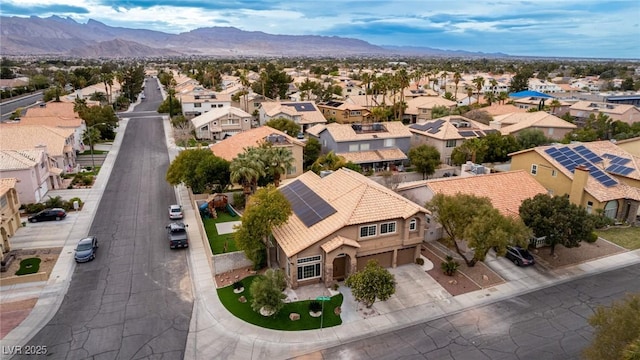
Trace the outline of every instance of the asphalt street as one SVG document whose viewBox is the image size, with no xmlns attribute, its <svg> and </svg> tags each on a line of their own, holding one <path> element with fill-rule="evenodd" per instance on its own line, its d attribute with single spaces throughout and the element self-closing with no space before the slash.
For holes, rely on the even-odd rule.
<svg viewBox="0 0 640 360">
<path fill-rule="evenodd" d="M 628 293 L 640 293 L 640 264 L 620 269 L 582 278 L 484 306 L 468 309 L 459 313 L 403 329 L 316 352 L 305 358 L 324 359 L 439 359 L 455 360 L 548 359 L 568 360 L 581 358 L 581 352 L 590 342 L 593 331 L 587 320 L 598 305 L 610 305 L 613 301 L 621 299 Z"/>
<path fill-rule="evenodd" d="M 187 250 L 169 250 L 165 227 L 168 222 L 168 206 L 176 201 L 175 190 L 164 180 L 169 161 L 165 139 L 162 117 L 149 111 L 158 107 L 158 100 L 155 105 L 147 102 L 137 105 L 145 111 L 141 114 L 135 112 L 119 115 L 130 119 L 113 169 L 89 232 L 98 237 L 100 247 L 95 261 L 76 265 L 68 291 L 59 309 L 50 322 L 28 342 L 31 346 L 47 345 L 49 359 L 86 359 L 90 358 L 121 359 L 146 358 L 183 359 L 193 305 L 192 286 L 187 264 Z"/>
<path fill-rule="evenodd" d="M 34 105 L 38 101 L 43 100 L 43 94 L 41 90 L 40 92 L 20 97 L 20 98 L 8 100 L 3 101 L 0 105 L 0 112 L 2 121 L 8 120 L 11 114 L 18 108 L 26 108 Z"/>
</svg>

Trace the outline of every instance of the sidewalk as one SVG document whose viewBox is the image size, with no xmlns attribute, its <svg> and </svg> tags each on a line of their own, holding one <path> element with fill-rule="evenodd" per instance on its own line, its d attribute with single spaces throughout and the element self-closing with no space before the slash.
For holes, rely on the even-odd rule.
<svg viewBox="0 0 640 360">
<path fill-rule="evenodd" d="M 194 303 L 184 359 L 281 359 L 299 356 L 330 347 L 396 330 L 475 307 L 484 305 L 581 277 L 615 269 L 640 262 L 640 250 L 626 252 L 569 267 L 548 271 L 549 276 L 542 277 L 526 272 L 508 279 L 506 283 L 453 297 L 432 282 L 419 266 L 407 265 L 389 270 L 395 274 L 398 284 L 397 292 L 389 301 L 374 303 L 371 314 L 363 315 L 347 287 L 340 286 L 339 290 L 344 293 L 343 325 L 319 330 L 291 332 L 271 330 L 258 327 L 238 319 L 229 313 L 218 299 L 214 278 L 205 247 L 205 239 L 200 239 L 196 219 L 199 213 L 191 204 L 187 188 L 178 185 L 175 189 L 177 199 L 184 209 L 184 222 L 190 224 L 189 233 L 191 239 L 188 257 Z M 71 258 L 76 239 L 87 234 L 116 158 L 126 128 L 127 120 L 122 120 L 115 140 L 93 188 L 86 193 L 85 207 L 73 222 L 58 262 L 46 284 L 1 289 L 1 297 L 14 298 L 35 294 L 40 295 L 37 303 L 27 318 L 0 342 L 2 346 L 24 345 L 53 317 L 60 305 L 69 286 L 69 282 L 75 263 Z M 180 152 L 172 140 L 170 122 L 165 118 L 164 123 L 166 139 L 171 160 Z"/>
</svg>

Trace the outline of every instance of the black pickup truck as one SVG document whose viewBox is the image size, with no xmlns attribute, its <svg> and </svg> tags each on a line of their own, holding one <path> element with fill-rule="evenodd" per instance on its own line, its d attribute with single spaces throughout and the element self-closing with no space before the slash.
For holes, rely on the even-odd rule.
<svg viewBox="0 0 640 360">
<path fill-rule="evenodd" d="M 187 248 L 188 246 L 188 237 L 186 229 L 187 225 L 181 222 L 173 222 L 166 226 L 168 235 L 169 244 L 171 249 L 182 247 Z"/>
</svg>

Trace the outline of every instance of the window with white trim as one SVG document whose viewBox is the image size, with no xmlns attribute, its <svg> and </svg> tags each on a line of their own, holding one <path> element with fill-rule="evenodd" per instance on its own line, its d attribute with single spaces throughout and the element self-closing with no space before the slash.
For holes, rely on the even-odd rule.
<svg viewBox="0 0 640 360">
<path fill-rule="evenodd" d="M 371 237 L 376 235 L 377 226 L 375 225 L 369 225 L 367 226 L 361 226 L 360 229 L 360 237 L 362 238 Z"/>
<path fill-rule="evenodd" d="M 350 144 L 349 147 L 349 152 L 355 152 L 359 151 L 359 145 L 357 144 Z"/>
<path fill-rule="evenodd" d="M 360 145 L 360 151 L 368 151 L 370 148 L 370 144 L 368 143 L 363 143 L 361 144 Z"/>
<path fill-rule="evenodd" d="M 194 103 L 194 107 L 200 107 L 203 105 L 200 103 Z"/>
<path fill-rule="evenodd" d="M 417 219 L 411 219 L 409 223 L 409 231 L 416 231 L 417 229 Z"/>
<path fill-rule="evenodd" d="M 297 259 L 297 280 L 305 280 L 309 279 L 318 278 L 321 276 L 321 264 L 322 256 L 320 255 L 314 256 Z"/>
<path fill-rule="evenodd" d="M 456 140 L 454 139 L 452 140 L 447 140 L 446 142 L 446 146 L 447 148 L 451 148 L 456 147 Z"/>
<path fill-rule="evenodd" d="M 380 224 L 380 234 L 388 234 L 395 233 L 396 231 L 396 223 L 395 221 L 393 222 L 384 223 Z"/>
<path fill-rule="evenodd" d="M 531 174 L 533 175 L 537 175 L 537 171 L 538 167 L 537 164 L 532 164 L 531 167 Z"/>
<path fill-rule="evenodd" d="M 395 144 L 395 139 L 391 138 L 392 139 L 385 139 L 384 142 L 384 147 L 393 147 Z"/>
</svg>

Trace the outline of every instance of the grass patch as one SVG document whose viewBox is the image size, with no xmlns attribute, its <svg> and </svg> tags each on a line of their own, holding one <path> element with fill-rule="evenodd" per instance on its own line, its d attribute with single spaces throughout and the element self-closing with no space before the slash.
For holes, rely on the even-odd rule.
<svg viewBox="0 0 640 360">
<path fill-rule="evenodd" d="M 231 221 L 239 221 L 240 217 L 237 216 L 233 217 L 226 212 L 219 211 L 217 219 L 207 218 L 203 218 L 203 222 L 209 243 L 212 250 L 213 254 L 220 254 L 237 251 L 238 250 L 233 239 L 233 233 L 221 235 L 219 235 L 216 228 L 216 224 Z M 227 244 L 226 252 L 224 249 L 225 241 Z"/>
<path fill-rule="evenodd" d="M 597 235 L 603 238 L 627 249 L 631 250 L 640 249 L 640 227 L 612 227 L 606 230 L 597 230 L 595 231 Z"/>
<path fill-rule="evenodd" d="M 94 149 L 93 151 L 93 155 L 109 154 L 108 153 L 108 151 L 104 150 L 98 150 Z M 78 155 L 91 155 L 91 151 L 90 150 L 86 150 L 84 151 L 79 153 Z"/>
<path fill-rule="evenodd" d="M 250 276 L 242 280 L 245 291 L 237 295 L 233 291 L 233 285 L 218 289 L 218 295 L 225 308 L 235 316 L 249 323 L 262 327 L 277 330 L 297 331 L 304 330 L 320 329 L 321 323 L 323 328 L 331 327 L 343 324 L 340 315 L 335 315 L 334 308 L 341 306 L 343 299 L 343 295 L 339 294 L 332 297 L 330 301 L 325 301 L 323 316 L 316 318 L 309 316 L 309 304 L 311 300 L 302 301 L 285 304 L 281 311 L 277 315 L 270 317 L 265 317 L 254 311 L 251 307 L 251 303 L 252 297 L 249 290 L 252 282 L 257 276 Z M 296 313 L 300 314 L 300 319 L 296 321 L 289 320 L 289 313 Z M 244 295 L 248 302 L 242 303 L 237 300 Z"/>
<path fill-rule="evenodd" d="M 40 258 L 29 258 L 22 260 L 20 263 L 20 267 L 18 271 L 16 271 L 15 275 L 24 275 L 37 273 L 39 269 L 39 267 L 41 260 Z"/>
</svg>

